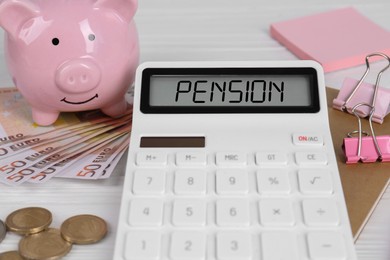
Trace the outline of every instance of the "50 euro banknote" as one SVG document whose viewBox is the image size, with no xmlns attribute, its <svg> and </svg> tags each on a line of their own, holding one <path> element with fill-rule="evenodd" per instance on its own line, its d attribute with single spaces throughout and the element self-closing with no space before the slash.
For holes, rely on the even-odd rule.
<svg viewBox="0 0 390 260">
<path fill-rule="evenodd" d="M 89 153 L 85 153 L 82 157 L 77 159 L 73 161 L 71 167 L 63 169 L 61 169 L 55 177 L 65 178 L 88 179 L 99 179 L 108 178 L 112 172 L 113 168 L 111 164 L 115 165 L 116 159 L 120 159 L 121 156 L 125 151 L 128 145 L 130 134 L 125 135 L 112 141 L 108 144 L 97 148 Z"/>
<path fill-rule="evenodd" d="M 131 114 L 126 114 L 120 118 L 115 119 L 99 120 L 100 121 L 95 120 L 95 123 L 86 125 L 86 122 L 56 130 L 54 130 L 36 135 L 32 135 L 22 139 L 14 140 L 13 142 L 9 142 L 0 146 L 0 159 L 9 157 L 25 151 L 26 150 L 36 149 L 34 148 L 48 143 L 59 142 L 66 142 L 67 138 L 72 136 L 90 132 L 93 130 L 106 128 L 113 125 L 128 123 L 131 121 Z"/>
<path fill-rule="evenodd" d="M 73 155 L 85 152 L 99 144 L 104 142 L 108 139 L 112 139 L 124 134 L 128 131 L 129 126 L 123 126 L 118 124 L 107 126 L 107 127 L 82 133 L 63 140 L 50 143 L 39 147 L 40 152 L 37 152 L 32 149 L 20 154 L 24 156 L 19 158 L 9 157 L 0 163 L 0 182 L 13 185 L 20 184 L 33 177 L 39 174 L 47 168 L 58 162 L 73 156 Z"/>
<path fill-rule="evenodd" d="M 28 138 L 30 136 L 38 136 L 41 134 L 45 134 L 55 130 L 62 131 L 66 131 L 70 130 L 74 127 L 86 126 L 101 122 L 107 121 L 113 119 L 97 111 L 91 111 L 75 113 L 62 113 L 54 124 L 50 126 L 39 126 L 32 121 L 31 110 L 30 106 L 16 88 L 0 88 L 0 148 L 4 144 Z"/>
<path fill-rule="evenodd" d="M 108 153 L 108 160 L 113 161 L 115 157 L 110 151 L 111 149 L 114 153 L 116 149 L 116 144 L 121 143 L 121 147 L 127 147 L 128 143 L 125 143 L 128 139 L 129 134 L 125 127 L 115 130 L 111 133 L 107 133 L 103 135 L 95 137 L 94 139 L 99 139 L 99 141 L 91 141 L 80 150 L 72 152 L 67 150 L 67 154 L 55 162 L 47 166 L 38 173 L 33 176 L 30 176 L 27 181 L 31 183 L 44 183 L 54 177 L 58 177 L 61 173 L 65 175 L 72 173 L 81 173 L 87 169 L 89 173 L 93 168 L 93 172 L 96 177 L 91 179 L 98 179 L 101 172 L 105 170 L 108 166 L 98 161 Z M 78 178 L 78 174 L 72 175 L 66 178 Z M 95 162 L 91 165 L 90 158 L 95 158 Z"/>
<path fill-rule="evenodd" d="M 86 155 L 91 154 L 100 148 L 104 150 L 115 141 L 116 145 L 121 142 L 122 153 L 127 148 L 129 139 L 121 137 L 129 135 L 131 128 L 132 112 L 131 105 L 125 114 L 119 118 L 111 118 L 96 110 L 73 113 L 61 113 L 59 118 L 52 126 L 44 127 L 32 123 L 30 107 L 15 88 L 0 89 L 0 182 L 12 185 L 18 185 L 27 181 L 37 183 L 49 180 L 57 174 L 46 174 L 55 168 L 59 170 L 70 169 L 76 165 L 88 168 Z M 108 160 L 113 163 L 117 163 L 118 153 L 111 153 Z M 107 166 L 102 164 L 102 168 Z"/>
</svg>

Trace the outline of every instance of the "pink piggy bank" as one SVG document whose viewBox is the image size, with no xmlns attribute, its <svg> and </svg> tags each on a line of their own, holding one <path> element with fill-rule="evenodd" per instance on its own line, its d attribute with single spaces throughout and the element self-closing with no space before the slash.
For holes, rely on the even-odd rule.
<svg viewBox="0 0 390 260">
<path fill-rule="evenodd" d="M 109 116 L 116 117 L 124 113 L 127 108 L 125 96 L 128 87 L 132 84 L 139 57 L 138 40 L 137 33 L 133 18 L 137 8 L 137 0 L 0 0 L 0 25 L 6 31 L 5 38 L 5 51 L 8 68 L 16 86 L 31 106 L 33 120 L 40 125 L 49 125 L 55 122 L 61 112 L 68 112 L 98 109 Z"/>
</svg>

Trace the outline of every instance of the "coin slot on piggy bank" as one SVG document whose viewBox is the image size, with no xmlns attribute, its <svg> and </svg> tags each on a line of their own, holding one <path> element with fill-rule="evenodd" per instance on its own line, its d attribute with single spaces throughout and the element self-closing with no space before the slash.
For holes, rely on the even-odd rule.
<svg viewBox="0 0 390 260">
<path fill-rule="evenodd" d="M 0 25 L 5 31 L 5 55 L 8 68 L 16 86 L 31 107 L 33 121 L 39 125 L 50 125 L 56 121 L 60 112 L 73 112 L 99 109 L 105 114 L 112 117 L 116 117 L 124 114 L 128 106 L 124 96 L 133 82 L 135 71 L 138 65 L 139 55 L 138 36 L 133 18 L 137 8 L 137 0 L 58 0 L 54 2 L 50 0 L 35 1 L 29 0 L 21 1 L 5 0 L 0 3 Z"/>
</svg>

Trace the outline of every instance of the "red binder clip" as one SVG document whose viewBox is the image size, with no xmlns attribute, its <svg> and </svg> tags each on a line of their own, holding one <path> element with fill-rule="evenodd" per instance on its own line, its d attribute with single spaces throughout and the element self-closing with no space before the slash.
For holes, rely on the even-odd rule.
<svg viewBox="0 0 390 260">
<path fill-rule="evenodd" d="M 341 89 L 340 90 L 338 96 L 333 101 L 333 108 L 352 114 L 352 109 L 355 108 L 355 111 L 362 117 L 367 117 L 370 113 L 370 108 L 363 106 L 355 106 L 361 103 L 371 103 L 372 107 L 375 107 L 375 111 L 372 118 L 373 121 L 379 123 L 383 123 L 384 118 L 389 111 L 390 101 L 390 90 L 384 88 L 380 88 L 379 85 L 382 73 L 390 67 L 390 57 L 382 53 L 373 53 L 366 56 L 366 71 L 359 81 L 352 79 L 346 78 Z M 369 58 L 379 56 L 387 60 L 389 64 L 386 66 L 378 73 L 375 85 L 363 82 L 370 70 Z"/>
<path fill-rule="evenodd" d="M 347 164 L 353 164 L 359 162 L 367 163 L 379 161 L 385 162 L 390 161 L 390 135 L 380 136 L 376 137 L 373 127 L 372 122 L 372 118 L 375 110 L 373 106 L 363 103 L 361 103 L 354 106 L 352 112 L 358 119 L 358 124 L 359 130 L 348 133 L 348 137 L 344 138 L 343 147 L 345 152 Z M 369 115 L 369 124 L 371 132 L 371 137 L 367 132 L 363 131 L 362 132 L 361 119 L 359 115 L 356 110 L 362 106 L 367 106 L 371 108 Z M 359 137 L 354 137 L 357 133 Z"/>
</svg>

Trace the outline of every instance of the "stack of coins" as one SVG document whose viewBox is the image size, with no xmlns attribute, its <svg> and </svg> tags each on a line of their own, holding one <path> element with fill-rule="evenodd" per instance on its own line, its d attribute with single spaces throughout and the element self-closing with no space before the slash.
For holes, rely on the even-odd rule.
<svg viewBox="0 0 390 260">
<path fill-rule="evenodd" d="M 3 221 L 0 220 L 0 244 L 5 237 L 6 233 L 6 227 Z"/>
<path fill-rule="evenodd" d="M 52 215 L 50 211 L 46 209 L 38 207 L 30 207 L 17 210 L 11 213 L 6 219 L 5 223 L 0 220 L 0 242 L 4 239 L 7 230 L 24 236 L 19 243 L 19 250 L 0 253 L 0 260 L 16 260 L 20 259 L 41 260 L 55 260 L 61 258 L 70 252 L 73 244 L 77 244 L 84 245 L 98 242 L 104 238 L 107 232 L 107 225 L 105 221 L 99 217 L 92 215 L 80 215 L 72 217 L 64 221 L 60 229 L 49 228 L 52 221 Z"/>
</svg>

